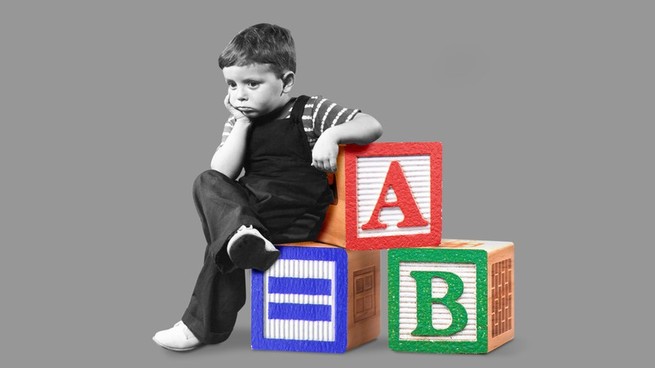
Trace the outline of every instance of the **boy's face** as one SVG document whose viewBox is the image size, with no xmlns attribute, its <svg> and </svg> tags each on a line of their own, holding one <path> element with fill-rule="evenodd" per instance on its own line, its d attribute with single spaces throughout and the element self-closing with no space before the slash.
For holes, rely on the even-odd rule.
<svg viewBox="0 0 655 368">
<path fill-rule="evenodd" d="M 285 87 L 283 80 L 277 77 L 270 69 L 268 65 L 255 63 L 247 66 L 232 66 L 223 68 L 223 74 L 228 86 L 228 92 L 230 104 L 231 104 L 249 118 L 256 118 L 264 115 L 282 106 L 288 102 L 290 98 L 288 94 L 290 86 Z"/>
</svg>

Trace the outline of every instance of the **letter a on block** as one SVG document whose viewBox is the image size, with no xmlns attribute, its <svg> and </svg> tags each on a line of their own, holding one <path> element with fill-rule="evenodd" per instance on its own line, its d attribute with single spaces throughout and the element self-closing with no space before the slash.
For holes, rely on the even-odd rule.
<svg viewBox="0 0 655 368">
<path fill-rule="evenodd" d="M 397 161 L 392 161 L 384 183 L 371 217 L 367 223 L 362 226 L 362 230 L 386 229 L 387 225 L 380 222 L 379 218 L 381 210 L 388 207 L 399 207 L 405 218 L 396 225 L 399 227 L 416 227 L 427 226 L 429 223 L 422 216 L 399 162 Z M 386 197 L 392 187 L 396 196 L 396 201 L 387 201 Z"/>
<path fill-rule="evenodd" d="M 441 144 L 437 142 L 383 142 L 362 146 L 346 144 L 342 175 L 337 174 L 337 189 L 342 188 L 339 204 L 328 209 L 322 232 L 328 235 L 318 240 L 345 247 L 352 250 L 382 249 L 438 246 L 441 241 L 441 151 Z"/>
</svg>

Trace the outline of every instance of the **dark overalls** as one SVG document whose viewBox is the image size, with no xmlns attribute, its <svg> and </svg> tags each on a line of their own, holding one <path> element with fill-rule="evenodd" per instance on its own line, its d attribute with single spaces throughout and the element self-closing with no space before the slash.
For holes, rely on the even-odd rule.
<svg viewBox="0 0 655 368">
<path fill-rule="evenodd" d="M 235 181 L 215 170 L 209 170 L 203 173 L 195 180 L 193 189 L 194 199 L 208 244 L 205 253 L 204 264 L 196 283 L 190 303 L 181 319 L 202 343 L 210 344 L 222 342 L 228 338 L 235 324 L 238 312 L 245 303 L 245 271 L 235 267 L 226 252 L 226 243 L 241 225 L 252 225 L 273 243 L 313 240 L 318 234 L 328 205 L 332 202 L 332 193 L 329 188 L 325 174 L 311 166 L 312 154 L 301 119 L 308 96 L 300 96 L 295 100 L 290 119 L 276 119 L 288 105 L 253 121 L 247 139 L 244 167 L 246 173 L 239 181 Z"/>
</svg>

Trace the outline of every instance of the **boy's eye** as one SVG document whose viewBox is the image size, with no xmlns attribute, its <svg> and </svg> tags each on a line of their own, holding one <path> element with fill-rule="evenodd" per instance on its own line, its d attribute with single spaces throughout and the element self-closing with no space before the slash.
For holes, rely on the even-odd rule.
<svg viewBox="0 0 655 368">
<path fill-rule="evenodd" d="M 228 87 L 232 89 L 236 88 L 236 83 L 234 82 L 228 81 L 230 82 L 227 82 Z"/>
<path fill-rule="evenodd" d="M 254 88 L 258 87 L 260 83 L 255 81 L 252 81 L 248 82 L 248 87 L 253 88 Z"/>
</svg>

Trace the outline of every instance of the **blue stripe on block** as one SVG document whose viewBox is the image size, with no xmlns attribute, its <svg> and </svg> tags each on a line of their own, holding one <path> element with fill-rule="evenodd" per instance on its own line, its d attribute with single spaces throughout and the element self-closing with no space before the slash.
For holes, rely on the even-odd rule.
<svg viewBox="0 0 655 368">
<path fill-rule="evenodd" d="M 284 303 L 269 303 L 268 308 L 268 318 L 271 319 L 297 320 L 312 321 L 331 321 L 332 315 L 331 306 L 327 305 L 304 304 Z"/>
<path fill-rule="evenodd" d="M 315 295 L 331 295 L 332 291 L 331 279 L 296 278 L 292 277 L 268 277 L 268 292 L 271 293 L 292 294 Z"/>
</svg>

